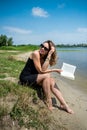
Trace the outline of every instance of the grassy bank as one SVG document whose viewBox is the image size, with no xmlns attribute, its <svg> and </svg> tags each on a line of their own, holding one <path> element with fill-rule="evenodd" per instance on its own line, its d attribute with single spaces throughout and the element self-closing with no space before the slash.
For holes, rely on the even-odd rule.
<svg viewBox="0 0 87 130">
<path fill-rule="evenodd" d="M 22 52 L 24 48 L 25 47 L 21 47 L 18 51 L 18 48 L 15 47 L 15 49 L 13 48 L 10 50 L 16 50 L 16 52 L 8 51 L 0 51 L 0 130 L 9 130 L 13 129 L 16 130 L 20 128 L 26 128 L 30 129 L 31 128 L 37 130 L 47 130 L 49 125 L 50 119 L 48 115 L 49 112 L 44 104 L 39 98 L 37 94 L 37 90 L 33 89 L 29 87 L 20 85 L 18 84 L 18 80 L 19 74 L 23 68 L 23 67 L 25 63 L 21 61 L 16 61 L 16 60 L 12 58 L 12 59 L 10 58 L 11 56 L 19 54 L 19 51 Z M 4 50 L 8 50 L 6 49 L 4 48 Z M 24 51 L 28 51 L 28 49 Z M 32 51 L 34 49 L 33 47 Z"/>
<path fill-rule="evenodd" d="M 39 46 L 37 45 L 19 45 L 17 46 L 4 46 L 0 47 L 0 50 L 8 50 L 21 51 L 26 52 L 24 51 L 29 51 L 33 50 L 38 49 Z"/>
</svg>

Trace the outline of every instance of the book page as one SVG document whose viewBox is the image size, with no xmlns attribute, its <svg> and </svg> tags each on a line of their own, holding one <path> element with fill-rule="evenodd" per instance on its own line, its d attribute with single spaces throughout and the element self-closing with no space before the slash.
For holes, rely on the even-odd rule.
<svg viewBox="0 0 87 130">
<path fill-rule="evenodd" d="M 61 69 L 63 70 L 60 75 L 67 78 L 74 80 L 75 78 L 74 74 L 75 72 L 76 66 L 65 63 L 63 63 L 63 65 Z"/>
</svg>

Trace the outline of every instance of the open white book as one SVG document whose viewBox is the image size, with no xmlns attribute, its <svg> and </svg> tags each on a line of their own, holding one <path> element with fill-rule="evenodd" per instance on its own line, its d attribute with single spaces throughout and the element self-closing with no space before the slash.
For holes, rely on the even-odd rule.
<svg viewBox="0 0 87 130">
<path fill-rule="evenodd" d="M 62 71 L 60 75 L 73 80 L 75 79 L 74 73 L 75 73 L 76 66 L 65 63 L 63 63 L 62 68 L 61 67 Z"/>
</svg>

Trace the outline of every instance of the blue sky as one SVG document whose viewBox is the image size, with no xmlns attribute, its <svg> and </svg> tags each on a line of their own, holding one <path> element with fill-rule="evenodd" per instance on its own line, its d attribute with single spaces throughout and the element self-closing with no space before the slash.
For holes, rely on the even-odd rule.
<svg viewBox="0 0 87 130">
<path fill-rule="evenodd" d="M 72 44 L 87 43 L 87 0 L 0 0 L 0 34 L 6 35 L 13 38 L 14 44 L 39 44 L 44 41 L 49 39 L 53 41 L 56 44 Z"/>
</svg>

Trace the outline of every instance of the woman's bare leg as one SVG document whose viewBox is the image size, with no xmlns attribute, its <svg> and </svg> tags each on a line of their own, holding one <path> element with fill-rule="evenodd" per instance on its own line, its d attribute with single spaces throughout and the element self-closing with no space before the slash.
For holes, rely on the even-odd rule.
<svg viewBox="0 0 87 130">
<path fill-rule="evenodd" d="M 55 82 L 54 79 L 50 78 L 51 88 L 51 90 L 53 93 L 57 98 L 59 100 L 61 109 L 63 109 L 67 111 L 68 113 L 73 114 L 74 113 L 69 107 L 65 101 L 61 93 L 58 89 L 53 86 L 55 86 Z"/>
<path fill-rule="evenodd" d="M 49 78 L 47 78 L 43 80 L 42 86 L 44 90 L 46 97 L 46 102 L 45 102 L 49 110 L 52 110 L 53 109 L 52 105 L 51 92 L 50 87 Z"/>
<path fill-rule="evenodd" d="M 37 82 L 38 84 L 42 83 L 43 80 L 47 78 L 50 78 L 50 74 L 48 73 L 44 74 L 38 74 L 37 78 Z"/>
<path fill-rule="evenodd" d="M 51 95 L 50 88 L 52 92 L 55 96 L 56 96 L 60 103 L 60 107 L 68 112 L 68 113 L 73 114 L 74 113 L 69 107 L 65 101 L 60 91 L 53 86 L 55 86 L 55 82 L 53 78 L 52 77 L 51 79 L 49 74 L 38 74 L 37 81 L 38 84 L 42 84 L 43 89 L 47 99 L 47 101 L 49 105 L 48 106 L 50 110 L 54 109 L 52 107 Z"/>
<path fill-rule="evenodd" d="M 49 109 L 50 110 L 52 110 L 53 109 L 52 104 L 51 95 L 50 82 L 49 84 L 50 79 L 50 75 L 48 74 L 38 74 L 37 81 L 38 84 L 42 85 L 46 98 L 46 101 L 45 102 Z"/>
</svg>

